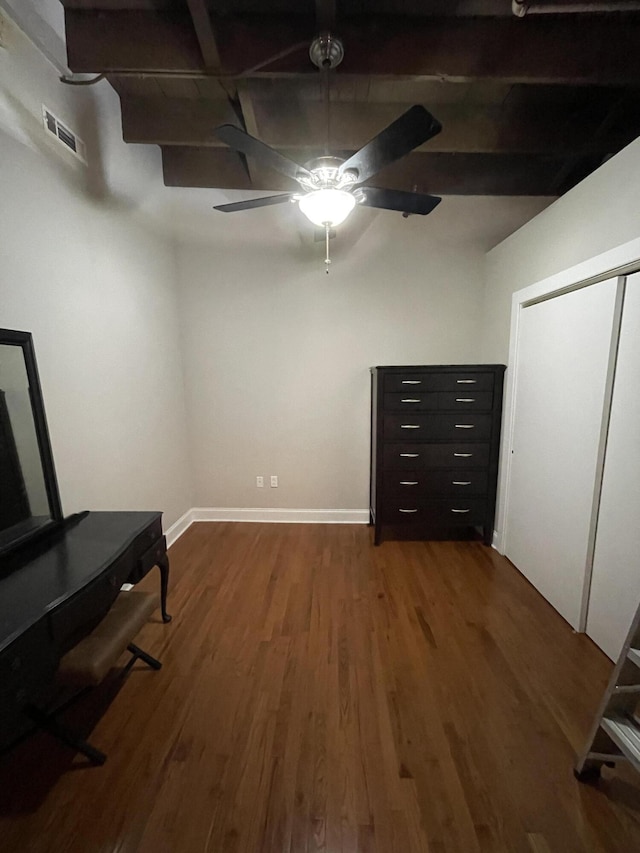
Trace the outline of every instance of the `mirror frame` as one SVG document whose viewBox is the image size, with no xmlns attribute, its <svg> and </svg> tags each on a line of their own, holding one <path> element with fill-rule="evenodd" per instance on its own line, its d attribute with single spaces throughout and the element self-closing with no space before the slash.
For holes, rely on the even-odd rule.
<svg viewBox="0 0 640 853">
<path fill-rule="evenodd" d="M 38 447 L 42 466 L 50 512 L 50 521 L 7 544 L 4 548 L 0 548 L 0 557 L 33 538 L 37 538 L 43 532 L 51 529 L 52 525 L 59 525 L 63 519 L 63 515 L 53 457 L 33 343 L 32 333 L 5 329 L 0 329 L 0 345 L 14 345 L 22 348 L 28 381 L 31 406 L 34 420 Z"/>
</svg>

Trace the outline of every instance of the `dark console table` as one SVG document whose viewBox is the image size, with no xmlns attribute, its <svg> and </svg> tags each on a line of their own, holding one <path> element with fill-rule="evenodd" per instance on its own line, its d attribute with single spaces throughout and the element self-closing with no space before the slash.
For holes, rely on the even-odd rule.
<svg viewBox="0 0 640 853">
<path fill-rule="evenodd" d="M 55 673 L 61 657 L 91 630 L 106 615 L 124 583 L 138 583 L 155 565 L 160 568 L 162 618 L 167 623 L 171 618 L 166 611 L 169 565 L 160 512 L 86 512 L 68 518 L 55 533 L 45 539 L 34 542 L 0 562 L 0 747 L 12 743 L 29 725 L 28 710 L 46 703 L 51 698 Z"/>
</svg>

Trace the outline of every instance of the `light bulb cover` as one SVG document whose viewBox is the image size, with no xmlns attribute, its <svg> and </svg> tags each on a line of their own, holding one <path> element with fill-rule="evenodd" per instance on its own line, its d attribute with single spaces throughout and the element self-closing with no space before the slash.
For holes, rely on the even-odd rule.
<svg viewBox="0 0 640 853">
<path fill-rule="evenodd" d="M 356 200 L 352 193 L 342 190 L 329 188 L 316 190 L 306 194 L 299 199 L 299 208 L 311 222 L 318 226 L 328 225 L 332 227 L 339 225 L 346 219 L 355 206 Z"/>
</svg>

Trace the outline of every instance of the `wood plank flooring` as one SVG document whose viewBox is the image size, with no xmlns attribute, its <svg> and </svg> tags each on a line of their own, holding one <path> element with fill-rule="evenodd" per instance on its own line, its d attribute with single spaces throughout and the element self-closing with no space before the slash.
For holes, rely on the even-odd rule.
<svg viewBox="0 0 640 853">
<path fill-rule="evenodd" d="M 575 752 L 581 748 L 612 665 L 586 637 L 576 634 L 504 558 L 477 542 L 387 542 L 375 549 L 364 525 L 194 524 L 172 550 L 171 625 L 152 620 L 136 641 L 165 664 L 159 673 L 137 665 L 125 681 L 111 679 L 72 712 L 95 723 L 90 739 L 110 756 L 104 768 L 91 768 L 43 735 L 35 735 L 0 763 L 0 850 L 15 853 L 339 853 L 487 853 L 603 853 L 640 851 L 640 779 L 629 769 L 605 770 L 598 788 L 580 785 L 571 774 Z M 144 588 L 155 588 L 156 576 L 145 578 Z"/>
</svg>

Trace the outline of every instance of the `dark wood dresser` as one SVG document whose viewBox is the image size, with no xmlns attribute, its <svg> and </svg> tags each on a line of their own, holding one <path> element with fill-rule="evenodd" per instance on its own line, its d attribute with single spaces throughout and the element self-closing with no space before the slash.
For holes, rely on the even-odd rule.
<svg viewBox="0 0 640 853">
<path fill-rule="evenodd" d="M 371 475 L 370 519 L 375 528 L 375 545 L 381 544 L 383 526 L 391 533 L 422 539 L 443 535 L 453 537 L 472 527 L 482 527 L 484 544 L 491 545 L 494 521 L 501 419 L 504 365 L 475 365 L 372 367 Z"/>
</svg>

